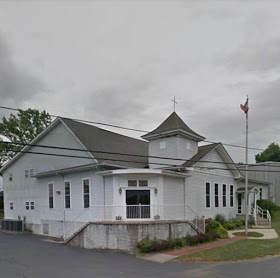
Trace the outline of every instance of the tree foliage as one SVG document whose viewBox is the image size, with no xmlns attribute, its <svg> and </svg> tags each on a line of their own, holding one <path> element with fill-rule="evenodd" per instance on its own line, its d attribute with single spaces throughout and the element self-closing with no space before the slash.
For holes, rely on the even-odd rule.
<svg viewBox="0 0 280 278">
<path fill-rule="evenodd" d="M 278 144 L 276 143 L 271 143 L 264 151 L 260 153 L 255 156 L 256 162 L 260 162 L 275 161 L 280 162 L 280 148 Z"/>
<path fill-rule="evenodd" d="M 45 111 L 40 112 L 39 110 L 33 109 L 28 109 L 26 110 L 20 110 L 16 115 L 10 114 L 9 118 L 3 117 L 0 126 L 0 135 L 3 137 L 8 139 L 8 141 L 15 142 L 27 143 L 31 141 L 48 126 L 51 122 L 51 116 Z M 23 146 L 17 145 L 10 145 L 1 143 L 4 140 L 0 137 L 0 151 L 1 149 L 0 158 L 0 166 L 15 155 L 17 151 L 21 150 Z"/>
</svg>

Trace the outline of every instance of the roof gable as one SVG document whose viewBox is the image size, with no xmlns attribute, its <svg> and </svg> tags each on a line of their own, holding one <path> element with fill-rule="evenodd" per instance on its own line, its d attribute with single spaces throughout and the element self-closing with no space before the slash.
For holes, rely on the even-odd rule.
<svg viewBox="0 0 280 278">
<path fill-rule="evenodd" d="M 196 133 L 186 125 L 182 119 L 178 116 L 176 112 L 173 112 L 166 120 L 155 129 L 152 131 L 142 136 L 142 138 L 147 139 L 151 139 L 159 137 L 168 136 L 176 134 L 180 134 L 184 136 L 184 137 L 188 137 L 192 139 L 197 141 L 201 141 L 205 139 L 204 137 Z"/>
</svg>

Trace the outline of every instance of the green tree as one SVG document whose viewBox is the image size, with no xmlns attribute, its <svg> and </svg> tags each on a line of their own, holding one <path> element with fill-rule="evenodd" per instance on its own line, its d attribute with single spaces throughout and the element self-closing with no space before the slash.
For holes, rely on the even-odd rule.
<svg viewBox="0 0 280 278">
<path fill-rule="evenodd" d="M 260 162 L 275 161 L 280 162 L 280 148 L 278 144 L 276 143 L 271 143 L 264 151 L 260 153 L 255 156 L 256 162 Z"/>
<path fill-rule="evenodd" d="M 5 137 L 7 139 L 9 139 L 4 141 L 28 143 L 32 140 L 48 126 L 51 122 L 51 116 L 45 111 L 40 112 L 39 110 L 33 109 L 29 109 L 25 110 L 20 110 L 16 115 L 12 114 L 7 118 L 3 116 L 2 121 L 0 124 L 0 134 L 3 138 L 0 139 L 0 168 L 3 164 L 3 163 L 12 158 L 23 146 L 19 145 L 14 145 L 1 143 Z"/>
</svg>

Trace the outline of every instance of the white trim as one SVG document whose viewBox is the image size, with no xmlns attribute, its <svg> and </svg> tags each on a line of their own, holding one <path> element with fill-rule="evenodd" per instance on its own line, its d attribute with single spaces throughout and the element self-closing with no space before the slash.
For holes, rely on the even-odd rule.
<svg viewBox="0 0 280 278">
<path fill-rule="evenodd" d="M 48 185 L 48 209 L 52 209 L 51 210 L 55 209 L 55 193 L 54 182 L 49 182 Z M 49 190 L 49 185 L 52 184 L 53 186 L 53 208 L 50 208 L 49 205 L 49 197 L 50 199 Z"/>
<path fill-rule="evenodd" d="M 82 178 L 82 207 L 83 209 L 87 209 L 91 207 L 91 183 L 92 185 L 91 181 L 91 177 L 84 177 L 86 178 Z M 84 205 L 84 180 L 89 180 L 89 207 L 85 208 Z"/>
<path fill-rule="evenodd" d="M 72 209 L 72 191 L 71 180 L 64 180 L 64 209 L 67 210 Z M 65 193 L 65 183 L 69 182 L 67 183 L 69 183 L 70 193 L 70 207 L 68 208 L 66 208 Z"/>
</svg>

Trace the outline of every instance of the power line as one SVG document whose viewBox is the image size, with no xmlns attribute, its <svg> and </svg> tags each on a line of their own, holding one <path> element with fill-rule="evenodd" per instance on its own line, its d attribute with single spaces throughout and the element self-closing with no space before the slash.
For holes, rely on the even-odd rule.
<svg viewBox="0 0 280 278">
<path fill-rule="evenodd" d="M 97 157 L 93 158 L 81 156 L 71 155 L 53 153 L 37 152 L 24 151 L 20 150 L 6 149 L 0 148 L 0 151 L 10 151 L 18 153 L 25 153 L 39 155 L 54 156 L 59 157 L 78 158 L 90 160 L 100 159 L 103 160 L 119 162 L 127 162 L 134 163 L 143 164 L 146 163 L 142 161 L 128 160 L 119 159 L 111 158 L 99 158 Z M 228 168 L 224 168 L 201 166 L 194 166 L 194 168 L 204 169 L 211 170 L 220 170 L 229 171 L 232 170 Z M 249 169 L 247 170 L 241 170 L 244 172 L 267 172 L 280 173 L 280 171 L 266 170 L 258 170 L 260 169 L 254 170 Z M 151 162 L 150 164 L 163 166 L 174 167 L 180 167 L 180 165 L 174 165 L 170 164 L 162 163 Z"/>
<path fill-rule="evenodd" d="M 122 126 L 105 123 L 79 119 L 60 116 L 59 115 L 49 114 L 51 117 L 58 118 L 63 118 L 81 122 L 93 124 L 100 125 L 117 128 L 125 130 L 140 132 L 145 133 L 149 133 L 149 131 L 139 129 L 124 127 Z M 222 143 L 225 146 L 240 148 L 244 149 L 245 148 L 247 147 L 243 146 L 234 144 Z M 4 109 L 14 111 L 18 111 L 23 110 L 25 109 L 20 109 L 4 106 L 0 106 L 0 109 Z M 264 151 L 264 149 L 260 148 L 252 147 L 248 147 L 248 149 L 253 150 Z M 210 141 L 208 140 L 204 140 L 204 142 L 211 143 L 218 143 L 216 142 Z M 154 134 L 157 135 L 164 135 L 161 133 L 157 133 L 159 134 Z"/>
<path fill-rule="evenodd" d="M 29 143 L 19 142 L 13 142 L 1 141 L 0 144 L 1 146 L 1 143 L 8 145 L 15 145 L 26 146 L 44 148 L 55 149 L 73 151 L 86 152 L 90 152 L 104 154 L 116 155 L 123 156 L 127 156 L 143 158 L 152 158 L 166 160 L 171 160 L 187 162 L 193 162 L 197 163 L 198 162 L 205 163 L 224 164 L 229 165 L 233 165 L 237 166 L 237 164 L 233 162 L 224 162 L 212 161 L 202 160 L 186 159 L 171 157 L 154 156 L 150 155 L 144 155 L 128 153 L 113 152 L 107 151 L 103 151 L 88 149 L 72 148 L 66 147 L 62 147 L 46 145 L 33 144 Z M 248 164 L 248 166 L 259 166 L 256 164 Z M 280 166 L 274 165 L 272 166 L 275 167 L 280 167 Z M 246 164 L 241 164 L 244 165 Z"/>
</svg>

